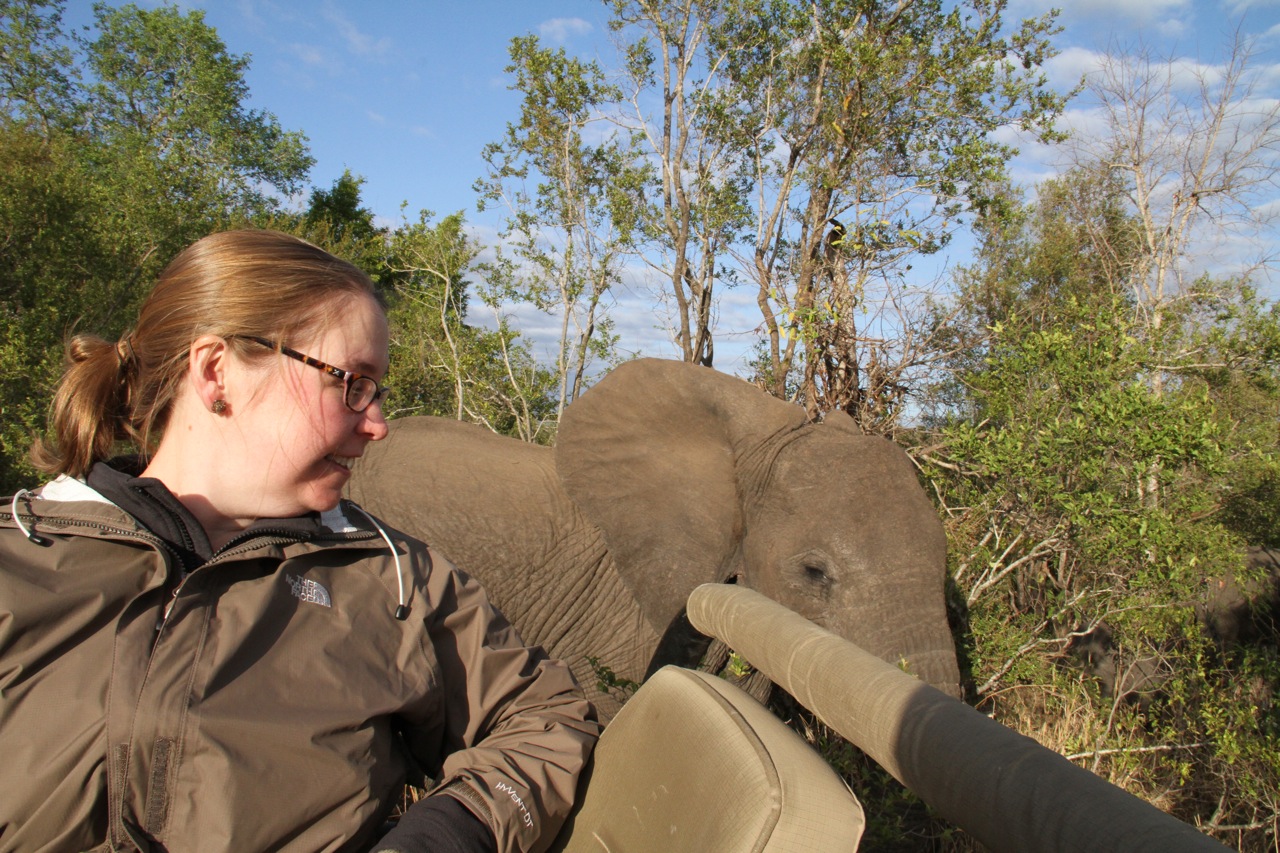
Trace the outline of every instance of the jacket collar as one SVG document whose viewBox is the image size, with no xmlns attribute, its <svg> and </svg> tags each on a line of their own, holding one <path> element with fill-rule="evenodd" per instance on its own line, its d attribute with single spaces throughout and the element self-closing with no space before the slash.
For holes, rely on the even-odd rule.
<svg viewBox="0 0 1280 853">
<path fill-rule="evenodd" d="M 38 492 L 38 497 L 42 499 L 71 502 L 78 501 L 92 502 L 113 505 L 106 497 L 89 486 L 84 481 L 69 477 L 65 475 L 60 475 L 54 480 L 44 485 Z"/>
<path fill-rule="evenodd" d="M 57 478 L 45 484 L 36 492 L 31 495 L 33 499 L 64 503 L 84 503 L 97 504 L 105 508 L 110 507 L 126 515 L 130 515 L 100 492 L 91 487 L 83 480 L 60 474 Z M 329 532 L 339 534 L 349 534 L 370 530 L 369 523 L 362 528 L 350 518 L 345 507 L 346 501 L 340 501 L 338 505 L 319 513 L 318 525 Z"/>
</svg>

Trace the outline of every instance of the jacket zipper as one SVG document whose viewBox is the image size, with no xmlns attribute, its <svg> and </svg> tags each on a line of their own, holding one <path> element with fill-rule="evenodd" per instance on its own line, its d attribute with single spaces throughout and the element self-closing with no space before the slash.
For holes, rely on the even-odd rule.
<svg viewBox="0 0 1280 853">
<path fill-rule="evenodd" d="M 33 532 L 38 524 L 51 532 L 58 532 L 64 535 L 105 535 L 149 545 L 166 565 L 166 581 L 177 568 L 178 580 L 165 603 L 152 640 L 153 653 L 161 638 L 173 605 L 190 577 L 218 563 L 269 545 L 285 545 L 303 542 L 358 542 L 378 538 L 375 532 L 358 529 L 347 532 L 330 532 L 299 538 L 294 531 L 281 528 L 263 528 L 227 545 L 201 566 L 189 572 L 183 571 L 181 555 L 163 539 L 144 529 L 132 529 L 74 516 L 48 516 L 0 510 L 0 524 L 17 528 L 17 518 L 29 523 Z M 109 821 L 108 840 L 119 838 L 121 832 L 140 849 L 131 822 L 124 820 L 122 799 L 117 801 L 121 785 L 117 785 L 117 790 L 108 803 Z M 129 743 L 118 744 L 119 766 L 110 772 L 125 773 L 133 738 L 131 734 Z M 150 681 L 153 660 L 148 659 L 142 675 L 143 685 Z M 157 803 L 153 808 L 157 810 L 162 807 Z"/>
<path fill-rule="evenodd" d="M 305 538 L 299 538 L 294 531 L 283 528 L 262 528 L 245 537 L 233 539 L 216 552 L 199 570 L 229 558 L 235 557 L 266 545 L 280 545 L 299 544 L 307 542 L 357 542 L 365 539 L 376 538 L 376 532 L 360 530 L 348 533 L 334 533 L 318 534 Z"/>
</svg>

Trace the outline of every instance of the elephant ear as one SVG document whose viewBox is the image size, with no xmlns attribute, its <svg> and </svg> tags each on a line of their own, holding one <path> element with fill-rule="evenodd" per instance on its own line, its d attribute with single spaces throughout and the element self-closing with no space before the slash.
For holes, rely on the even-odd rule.
<svg viewBox="0 0 1280 853">
<path fill-rule="evenodd" d="M 772 397 L 747 382 L 706 367 L 666 360 L 640 359 L 619 366 L 566 409 L 562 417 L 555 450 L 556 467 L 568 493 L 585 517 L 601 530 L 623 581 L 634 595 L 649 622 L 660 634 L 679 615 L 690 592 L 701 583 L 722 581 L 737 571 L 738 548 L 743 532 L 742 466 L 767 466 L 767 460 L 756 458 L 768 440 L 804 425 L 804 410 Z"/>
</svg>

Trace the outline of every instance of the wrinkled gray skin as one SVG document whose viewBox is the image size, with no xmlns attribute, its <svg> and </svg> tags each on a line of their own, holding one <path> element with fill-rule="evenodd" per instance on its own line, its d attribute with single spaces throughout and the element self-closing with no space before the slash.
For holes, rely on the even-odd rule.
<svg viewBox="0 0 1280 853">
<path fill-rule="evenodd" d="M 1083 669 L 1098 680 L 1101 695 L 1121 703 L 1133 703 L 1145 711 L 1172 675 L 1168 662 L 1162 656 L 1149 654 L 1121 660 L 1114 644 L 1111 626 L 1103 621 L 1091 631 L 1075 639 L 1066 650 L 1069 657 L 1077 661 Z"/>
<path fill-rule="evenodd" d="M 568 662 L 607 721 L 617 712 L 617 696 L 597 691 L 598 672 L 586 660 L 593 657 L 623 680 L 639 681 L 665 662 L 693 666 L 707 646 L 683 618 L 688 594 L 701 583 L 736 580 L 952 694 L 959 695 L 959 673 L 943 600 L 946 546 L 943 528 L 904 452 L 884 439 L 858 434 L 851 421 L 837 413 L 828 424 L 806 424 L 802 408 L 774 399 L 748 383 L 707 368 L 648 358 L 622 365 L 565 410 L 554 451 L 494 435 L 482 427 L 424 416 L 393 421 L 389 438 L 369 446 L 347 490 L 353 499 L 388 522 L 428 542 L 478 579 L 525 638 Z"/>
<path fill-rule="evenodd" d="M 1280 551 L 1253 545 L 1245 554 L 1246 565 L 1251 572 L 1251 579 L 1243 583 L 1234 578 L 1211 579 L 1208 583 L 1206 601 L 1196 609 L 1201 621 L 1222 650 L 1242 644 L 1264 641 L 1275 641 L 1277 635 L 1276 618 L 1280 610 Z"/>
<path fill-rule="evenodd" d="M 1215 642 L 1220 653 L 1225 654 L 1242 645 L 1261 642 L 1274 642 L 1277 636 L 1276 617 L 1280 610 L 1280 552 L 1254 545 L 1243 555 L 1251 578 L 1243 583 L 1233 577 L 1206 579 L 1204 598 L 1194 606 L 1202 627 Z M 1161 655 L 1145 655 L 1126 660 L 1119 659 L 1110 625 L 1104 621 L 1090 631 L 1075 638 L 1066 649 L 1067 657 L 1098 680 L 1102 696 L 1139 705 L 1145 710 L 1173 674 L 1168 663 Z"/>
</svg>

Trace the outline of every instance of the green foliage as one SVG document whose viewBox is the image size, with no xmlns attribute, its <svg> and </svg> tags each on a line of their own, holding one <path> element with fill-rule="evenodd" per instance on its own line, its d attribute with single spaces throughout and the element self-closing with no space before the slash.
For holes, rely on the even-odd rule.
<svg viewBox="0 0 1280 853">
<path fill-rule="evenodd" d="M 61 40 L 61 16 L 63 4 L 52 0 L 3 0 L 0 4 L 0 112 L 17 117 L 48 132 L 52 125 L 64 123 L 73 113 L 71 108 L 74 74 L 71 49 Z"/>
<path fill-rule="evenodd" d="M 362 206 L 361 194 L 364 178 L 354 176 L 348 168 L 334 183 L 331 190 L 313 189 L 308 207 L 302 217 L 302 222 L 307 229 L 327 228 L 330 243 L 347 243 L 353 246 L 370 245 L 361 253 L 370 252 L 381 243 L 387 230 L 375 225 L 373 212 Z M 365 263 L 374 268 L 370 272 L 377 272 L 377 264 L 370 260 Z"/>
<path fill-rule="evenodd" d="M 115 9 L 101 3 L 94 6 L 98 35 L 85 45 L 87 70 L 94 80 L 86 90 L 86 129 L 96 138 L 159 166 L 163 173 L 155 188 L 171 201 L 188 203 L 198 201 L 231 209 L 258 209 L 271 204 L 258 187 L 263 183 L 286 195 L 297 190 L 314 160 L 306 153 L 306 138 L 297 132 L 285 132 L 271 114 L 244 109 L 248 90 L 243 78 L 249 59 L 229 54 L 215 30 L 205 24 L 202 10 L 185 13 L 170 5 L 147 10 L 129 4 Z"/>
<path fill-rule="evenodd" d="M 1220 516 L 1221 524 L 1249 543 L 1271 548 L 1280 548 L 1280 462 L 1272 458 L 1264 457 L 1257 460 L 1254 466 L 1241 465 L 1224 499 Z"/>
<path fill-rule="evenodd" d="M 62 366 L 63 340 L 79 330 L 117 336 L 124 328 L 139 297 L 139 283 L 158 272 L 160 260 L 111 230 L 112 206 L 118 200 L 110 186 L 104 186 L 91 163 L 86 165 L 82 140 L 60 133 L 48 138 L 21 125 L 0 120 L 0 240 L 7 249 L 0 255 L 0 411 L 0 490 L 7 491 L 32 482 L 35 474 L 25 460 L 32 438 L 43 429 L 47 409 Z"/>
<path fill-rule="evenodd" d="M 725 669 L 725 674 L 733 679 L 741 680 L 750 675 L 753 669 L 750 663 L 736 652 L 730 652 L 729 659 Z"/>
<path fill-rule="evenodd" d="M 531 304 L 556 318 L 560 331 L 554 357 L 559 389 L 558 412 L 584 390 L 589 366 L 594 362 L 611 360 L 616 339 L 605 311 L 605 296 L 620 278 L 620 256 L 630 246 L 637 219 L 636 198 L 644 182 L 645 167 L 636 164 L 630 140 L 617 134 L 605 134 L 602 142 L 587 141 L 588 126 L 600 121 L 597 110 L 620 97 L 597 64 L 579 61 L 558 50 L 543 49 L 534 35 L 513 39 L 510 45 L 512 88 L 523 93 L 520 120 L 508 124 L 503 140 L 484 147 L 487 175 L 476 183 L 481 207 L 503 203 L 510 213 L 502 234 L 514 244 L 519 265 L 501 258 L 492 268 L 492 286 L 500 288 L 508 298 Z"/>
<path fill-rule="evenodd" d="M 597 690 L 611 694 L 622 700 L 630 697 L 641 686 L 637 682 L 619 676 L 608 666 L 600 661 L 599 657 L 589 656 L 587 661 L 597 679 Z"/>
<path fill-rule="evenodd" d="M 183 13 L 170 6 L 153 9 L 96 7 L 97 36 L 70 39 L 61 30 L 61 4 L 14 0 L 0 5 L 0 49 L 8 61 L 0 79 L 0 240 L 6 248 L 0 261 L 0 424 L 0 492 L 31 484 L 35 475 L 24 459 L 32 438 L 41 428 L 60 371 L 63 340 L 73 332 L 91 332 L 113 338 L 122 333 L 161 266 L 184 246 L 215 229 L 267 214 L 276 204 L 262 189 L 295 190 L 311 164 L 301 134 L 285 133 L 270 114 L 243 110 L 245 59 L 230 55 L 199 12 Z"/>
<path fill-rule="evenodd" d="M 365 272 L 384 289 L 394 286 L 394 277 L 389 260 L 389 230 L 377 225 L 372 211 L 362 206 L 361 189 L 365 180 L 346 170 L 328 190 L 316 188 L 312 190 L 307 208 L 299 212 L 271 211 L 255 218 L 254 225 L 294 234 L 354 264 Z"/>
<path fill-rule="evenodd" d="M 1133 232 L 1109 187 L 1078 173 L 1045 188 L 1037 205 L 989 227 L 980 263 L 959 276 L 965 311 L 952 317 L 954 338 L 968 344 L 955 362 L 954 385 L 932 417 L 936 428 L 927 471 L 948 514 L 952 566 L 971 676 L 985 702 L 1016 691 L 1001 718 L 1085 762 L 1106 777 L 1194 822 L 1262 828 L 1276 813 L 1280 752 L 1275 705 L 1276 635 L 1240 649 L 1218 647 L 1200 617 L 1218 580 L 1248 582 L 1242 563 L 1244 537 L 1267 534 L 1270 474 L 1279 462 L 1275 434 L 1277 360 L 1266 345 L 1280 329 L 1276 315 L 1240 283 L 1203 281 L 1153 324 L 1118 283 L 1116 260 L 1092 250 L 1099 230 L 1110 230 L 1113 248 Z M 1104 623 L 1111 635 L 1115 692 L 1080 674 L 1071 643 Z"/>
</svg>

